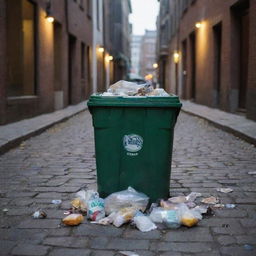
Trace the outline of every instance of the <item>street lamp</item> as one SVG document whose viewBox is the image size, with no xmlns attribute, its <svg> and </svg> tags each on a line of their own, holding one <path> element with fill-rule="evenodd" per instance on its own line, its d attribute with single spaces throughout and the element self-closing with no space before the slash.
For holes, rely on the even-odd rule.
<svg viewBox="0 0 256 256">
<path fill-rule="evenodd" d="M 99 47 L 98 50 L 98 52 L 103 53 L 104 52 L 104 48 L 103 47 Z"/>
<path fill-rule="evenodd" d="M 173 55 L 173 59 L 175 64 L 176 64 L 179 62 L 180 58 L 180 55 L 176 50 Z"/>
<path fill-rule="evenodd" d="M 158 68 L 158 64 L 156 63 L 154 63 L 153 66 L 154 69 L 157 69 Z"/>
<path fill-rule="evenodd" d="M 195 27 L 199 29 L 200 28 L 202 27 L 202 23 L 201 22 L 197 22 L 195 25 Z"/>
</svg>

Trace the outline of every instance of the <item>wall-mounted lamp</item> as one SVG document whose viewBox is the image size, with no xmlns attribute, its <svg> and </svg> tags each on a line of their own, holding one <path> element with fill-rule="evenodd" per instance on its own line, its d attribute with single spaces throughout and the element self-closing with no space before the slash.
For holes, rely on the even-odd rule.
<svg viewBox="0 0 256 256">
<path fill-rule="evenodd" d="M 173 55 L 173 59 L 174 63 L 178 64 L 177 63 L 179 62 L 180 58 L 180 55 L 176 50 Z"/>
<path fill-rule="evenodd" d="M 103 47 L 99 47 L 98 50 L 98 52 L 103 53 L 104 52 L 104 48 Z"/>
<path fill-rule="evenodd" d="M 202 27 L 202 23 L 201 22 L 197 22 L 195 25 L 195 27 L 199 29 L 200 28 Z"/>
<path fill-rule="evenodd" d="M 111 61 L 113 60 L 113 56 L 108 56 L 108 60 Z"/>
<path fill-rule="evenodd" d="M 52 1 L 48 0 L 46 6 L 46 18 L 49 23 L 53 23 L 54 21 L 54 17 L 52 16 L 51 9 L 51 2 Z"/>
<path fill-rule="evenodd" d="M 154 69 L 157 69 L 158 68 L 158 64 L 156 63 L 154 63 L 153 66 Z"/>
</svg>

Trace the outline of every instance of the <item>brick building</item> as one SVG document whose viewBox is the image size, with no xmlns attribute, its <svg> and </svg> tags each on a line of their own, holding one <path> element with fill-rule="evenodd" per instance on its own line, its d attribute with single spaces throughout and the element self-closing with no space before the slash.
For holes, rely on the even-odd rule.
<svg viewBox="0 0 256 256">
<path fill-rule="evenodd" d="M 104 91 L 109 83 L 125 77 L 129 66 L 130 56 L 130 28 L 128 17 L 131 10 L 130 1 L 84 0 L 0 0 L 0 124 L 5 124 L 63 108 L 71 104 L 76 104 L 88 98 L 92 92 Z M 108 18 L 104 16 L 107 9 L 109 10 Z M 110 23 L 104 23 L 108 19 Z M 108 41 L 104 39 L 108 36 Z M 113 56 L 113 60 L 108 57 Z"/>
<path fill-rule="evenodd" d="M 92 41 L 91 10 L 89 5 L 90 1 L 51 1 L 35 0 L 31 1 L 25 0 L 1 0 L 0 3 L 0 57 L 1 61 L 0 66 L 0 123 L 6 123 L 14 121 L 63 108 L 70 104 L 75 104 L 86 98 L 90 91 L 91 82 L 90 71 L 90 56 Z M 54 22 L 49 22 L 46 15 L 54 17 Z"/>
<path fill-rule="evenodd" d="M 248 118 L 256 120 L 256 9 L 256 1 L 252 0 L 216 0 L 212 1 L 202 0 L 160 0 L 160 13 L 158 19 L 158 39 L 157 48 L 159 67 L 159 79 L 161 83 L 167 90 L 178 94 L 185 99 L 191 99 L 198 103 L 222 109 L 231 112 L 245 112 Z"/>
</svg>

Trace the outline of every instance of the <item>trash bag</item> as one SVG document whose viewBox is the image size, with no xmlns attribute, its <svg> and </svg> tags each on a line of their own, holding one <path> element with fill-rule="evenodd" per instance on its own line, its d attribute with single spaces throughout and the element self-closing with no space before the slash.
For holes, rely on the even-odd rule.
<svg viewBox="0 0 256 256">
<path fill-rule="evenodd" d="M 180 217 L 177 210 L 167 210 L 163 215 L 163 223 L 169 228 L 177 229 L 178 228 L 181 226 L 181 222 Z"/>
<path fill-rule="evenodd" d="M 149 216 L 149 218 L 155 223 L 162 223 L 167 211 L 167 210 L 161 207 L 156 207 L 155 209 L 154 207 Z"/>
<path fill-rule="evenodd" d="M 138 210 L 134 207 L 126 207 L 121 209 L 114 215 L 113 220 L 114 218 L 113 224 L 114 226 L 119 227 L 133 219 L 137 211 Z"/>
<path fill-rule="evenodd" d="M 148 216 L 142 215 L 138 215 L 133 218 L 133 220 L 136 226 L 139 230 L 143 232 L 147 232 L 152 230 L 157 229 L 157 227 L 151 220 Z"/>
<path fill-rule="evenodd" d="M 115 83 L 116 84 L 111 85 L 107 91 L 108 93 L 112 93 L 112 95 L 127 96 L 133 96 L 137 94 L 139 89 L 144 87 L 144 85 L 139 85 L 135 83 L 122 80 L 119 81 Z M 106 95 L 104 96 L 108 96 L 110 95 Z"/>
<path fill-rule="evenodd" d="M 185 204 L 181 204 L 180 203 L 179 208 L 177 211 L 178 217 L 180 220 L 180 221 L 184 226 L 191 227 L 195 226 L 199 221 L 200 220 L 202 219 L 202 215 L 196 210 L 192 210 L 188 208 Z"/>
<path fill-rule="evenodd" d="M 127 207 L 134 207 L 138 210 L 140 210 L 143 212 L 145 211 L 149 201 L 149 197 L 147 196 L 143 193 L 138 192 L 134 189 L 132 187 L 128 187 L 128 188 L 129 189 L 118 192 L 113 193 L 106 198 L 105 201 L 105 210 L 107 215 L 108 215 L 113 212 L 116 212 L 121 209 Z"/>
<path fill-rule="evenodd" d="M 75 198 L 71 201 L 71 205 L 76 209 L 81 210 L 79 211 L 86 212 L 87 210 L 87 204 L 90 198 L 93 197 L 98 196 L 100 195 L 96 192 L 92 190 L 86 190 L 88 191 L 82 190 L 81 190 L 75 194 Z"/>
<path fill-rule="evenodd" d="M 100 199 L 98 195 L 93 195 L 87 203 L 88 210 L 87 211 L 87 217 L 92 220 L 95 221 L 97 221 L 105 217 L 104 201 L 105 200 L 101 198 Z"/>
</svg>

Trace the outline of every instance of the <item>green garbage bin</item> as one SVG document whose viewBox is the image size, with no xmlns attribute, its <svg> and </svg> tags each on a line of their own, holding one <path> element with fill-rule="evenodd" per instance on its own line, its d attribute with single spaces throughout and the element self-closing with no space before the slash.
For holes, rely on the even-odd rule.
<svg viewBox="0 0 256 256">
<path fill-rule="evenodd" d="M 92 116 L 94 129 L 95 141 L 97 176 L 98 192 L 103 198 L 114 192 L 126 189 L 131 186 L 137 190 L 144 193 L 149 196 L 152 202 L 159 198 L 166 198 L 169 196 L 171 165 L 174 128 L 181 106 L 178 96 L 170 95 L 170 97 L 135 97 L 105 96 L 97 95 L 91 95 L 87 105 Z"/>
</svg>

